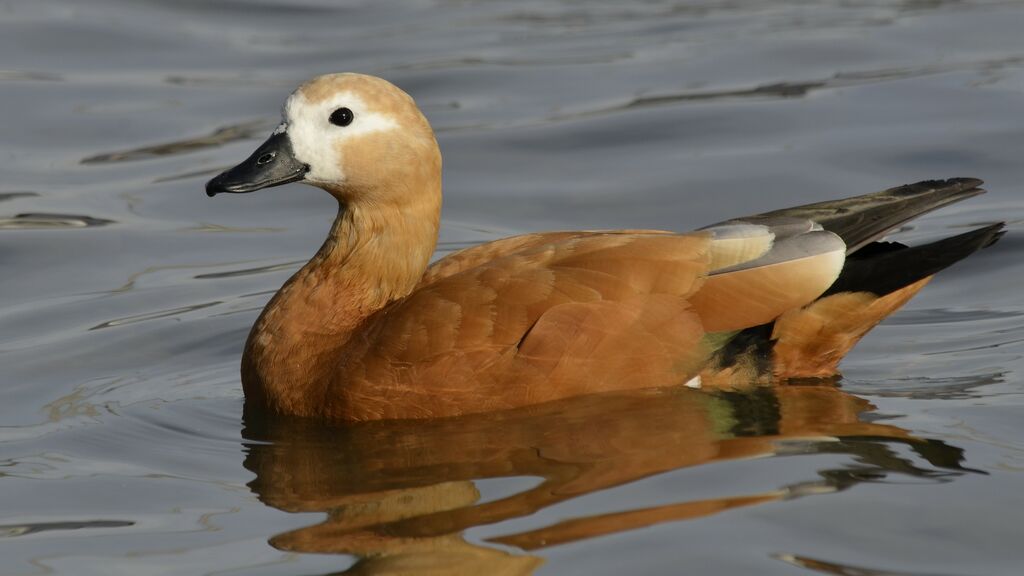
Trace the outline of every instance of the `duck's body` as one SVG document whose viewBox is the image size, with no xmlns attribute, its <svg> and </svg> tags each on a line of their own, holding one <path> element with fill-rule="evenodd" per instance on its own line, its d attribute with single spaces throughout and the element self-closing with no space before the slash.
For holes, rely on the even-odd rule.
<svg viewBox="0 0 1024 576">
<path fill-rule="evenodd" d="M 289 100 L 283 125 L 248 161 L 212 180 L 207 193 L 247 191 L 300 179 L 324 188 L 338 198 L 342 207 L 324 247 L 271 300 L 250 333 L 241 365 L 246 398 L 279 413 L 347 420 L 441 417 L 524 406 L 582 394 L 683 384 L 724 385 L 833 375 L 839 360 L 868 329 L 912 297 L 935 271 L 992 242 L 1000 233 L 997 225 L 917 249 L 874 242 L 886 232 L 919 214 L 982 192 L 971 179 L 921 183 L 866 196 L 790 209 L 731 221 L 686 234 L 657 231 L 557 232 L 512 237 L 459 251 L 427 267 L 436 242 L 441 204 L 441 159 L 431 130 L 409 97 L 383 80 L 359 75 L 329 75 L 304 84 Z"/>
</svg>

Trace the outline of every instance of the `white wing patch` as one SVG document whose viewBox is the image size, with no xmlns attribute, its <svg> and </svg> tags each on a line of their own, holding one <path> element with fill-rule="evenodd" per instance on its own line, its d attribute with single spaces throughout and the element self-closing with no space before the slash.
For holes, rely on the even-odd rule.
<svg viewBox="0 0 1024 576">
<path fill-rule="evenodd" d="M 717 271 L 759 258 L 771 250 L 775 240 L 775 235 L 767 226 L 743 223 L 713 226 L 705 229 L 713 234 L 713 238 L 710 248 L 711 261 L 710 270 Z"/>
</svg>

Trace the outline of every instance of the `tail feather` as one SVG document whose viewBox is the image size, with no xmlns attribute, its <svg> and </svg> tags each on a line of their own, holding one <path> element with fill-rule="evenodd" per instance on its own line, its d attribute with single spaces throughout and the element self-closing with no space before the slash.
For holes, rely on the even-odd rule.
<svg viewBox="0 0 1024 576">
<path fill-rule="evenodd" d="M 837 373 L 838 363 L 868 331 L 911 299 L 935 273 L 997 241 L 1004 234 L 1003 223 L 998 223 L 920 246 L 908 247 L 895 243 L 873 243 L 849 257 L 839 278 L 821 298 L 805 308 L 788 312 L 774 322 L 772 333 L 772 362 L 774 377 L 781 379 L 831 376 Z"/>
<path fill-rule="evenodd" d="M 936 273 L 975 252 L 994 244 L 1005 232 L 1003 223 L 997 223 L 920 246 L 909 247 L 896 243 L 871 243 L 847 258 L 840 276 L 823 296 L 844 292 L 868 292 L 882 296 Z"/>
<path fill-rule="evenodd" d="M 849 253 L 838 279 L 814 302 L 801 308 L 790 310 L 770 323 L 742 330 L 726 341 L 702 376 L 706 380 L 732 381 L 738 378 L 781 381 L 797 378 L 825 378 L 835 376 L 840 361 L 868 331 L 911 299 L 937 272 L 998 241 L 1005 232 L 1003 223 L 989 225 L 923 245 L 910 247 L 894 242 L 874 241 L 895 227 L 919 215 L 960 200 L 983 193 L 975 178 L 925 182 L 849 199 L 813 204 L 731 221 L 780 226 L 797 219 L 814 222 L 845 240 Z"/>
<path fill-rule="evenodd" d="M 926 285 L 930 276 L 882 296 L 864 292 L 844 292 L 824 297 L 804 308 L 787 312 L 774 322 L 771 338 L 772 346 L 772 369 L 774 377 L 779 380 L 802 378 L 827 378 L 837 374 L 839 363 L 868 331 L 905 304 Z"/>
</svg>

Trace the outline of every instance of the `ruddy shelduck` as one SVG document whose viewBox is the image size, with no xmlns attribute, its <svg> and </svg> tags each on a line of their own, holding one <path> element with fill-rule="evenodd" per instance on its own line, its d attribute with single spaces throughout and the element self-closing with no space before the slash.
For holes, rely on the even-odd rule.
<svg viewBox="0 0 1024 576">
<path fill-rule="evenodd" d="M 584 394 L 666 386 L 721 387 L 835 376 L 838 362 L 869 329 L 910 299 L 938 270 L 997 240 L 1003 224 L 995 224 L 915 248 L 878 240 L 889 231 L 923 213 L 981 193 L 980 180 L 965 178 L 923 182 L 842 200 L 828 201 L 730 220 L 687 233 L 646 230 L 553 232 L 514 236 L 461 250 L 430 264 L 438 234 L 442 194 L 441 155 L 431 127 L 410 96 L 383 79 L 359 74 L 331 74 L 312 79 L 287 98 L 280 127 L 246 160 L 209 181 L 206 194 L 248 192 L 296 181 L 320 187 L 339 200 L 340 210 L 323 246 L 271 299 L 251 330 L 242 359 L 242 383 L 248 402 L 280 414 L 354 421 L 454 416 L 526 406 Z"/>
</svg>

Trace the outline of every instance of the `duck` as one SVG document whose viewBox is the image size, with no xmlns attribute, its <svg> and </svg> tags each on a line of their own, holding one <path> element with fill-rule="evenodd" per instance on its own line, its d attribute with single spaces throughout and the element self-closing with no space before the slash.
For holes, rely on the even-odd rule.
<svg viewBox="0 0 1024 576">
<path fill-rule="evenodd" d="M 967 177 L 924 181 L 867 194 L 730 219 L 692 231 L 640 230 L 559 231 L 522 234 L 465 248 L 432 263 L 441 219 L 442 157 L 434 132 L 412 97 L 385 79 L 356 73 L 318 75 L 300 86 L 285 100 L 280 125 L 247 159 L 208 181 L 206 195 L 249 193 L 294 182 L 320 187 L 337 200 L 339 208 L 323 246 L 271 298 L 250 331 L 241 360 L 241 381 L 247 404 L 269 414 L 347 422 L 452 417 L 527 407 L 583 395 L 675 387 L 715 389 L 838 377 L 838 363 L 871 328 L 905 304 L 941 269 L 995 242 L 1005 232 L 1000 222 L 915 247 L 882 240 L 885 235 L 922 214 L 983 193 L 981 180 Z"/>
</svg>

